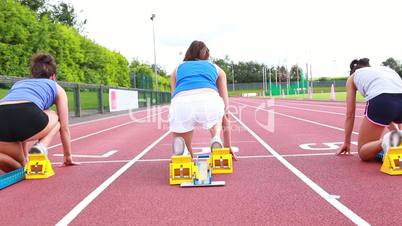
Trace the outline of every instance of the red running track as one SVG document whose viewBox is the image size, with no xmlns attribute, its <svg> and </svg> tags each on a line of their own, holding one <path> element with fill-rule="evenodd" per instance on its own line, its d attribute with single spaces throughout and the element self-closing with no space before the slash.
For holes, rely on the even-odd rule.
<svg viewBox="0 0 402 226">
<path fill-rule="evenodd" d="M 345 107 L 344 103 L 279 100 L 272 106 L 262 99 L 231 98 L 231 103 L 234 114 L 233 129 L 233 145 L 239 147 L 239 161 L 234 163 L 234 173 L 230 175 L 218 175 L 213 179 L 226 181 L 226 187 L 184 189 L 168 184 L 169 170 L 168 165 L 171 154 L 170 137 L 167 131 L 167 107 L 149 112 L 134 112 L 135 121 L 126 115 L 72 126 L 73 146 L 74 154 L 81 155 L 75 158 L 81 165 L 74 167 L 61 168 L 57 167 L 62 158 L 52 155 L 63 153 L 58 140 L 53 145 L 49 155 L 55 166 L 56 176 L 45 180 L 24 181 L 1 191 L 0 208 L 1 225 L 49 225 L 70 223 L 74 225 L 209 225 L 287 225 L 291 224 L 314 225 L 347 225 L 360 224 L 387 225 L 400 223 L 399 213 L 387 209 L 397 209 L 402 200 L 397 194 L 402 188 L 400 179 L 379 173 L 379 163 L 362 163 L 356 155 L 349 157 L 337 157 L 333 153 L 343 138 L 342 130 Z M 207 131 L 196 130 L 194 138 L 194 147 L 208 146 L 209 140 Z M 267 130 L 270 124 L 270 112 L 273 112 L 274 131 Z M 364 104 L 359 104 L 357 112 L 361 116 L 364 111 Z M 353 140 L 357 139 L 358 126 L 354 130 Z M 357 116 L 356 125 L 363 119 Z M 109 156 L 110 151 L 118 151 Z"/>
</svg>

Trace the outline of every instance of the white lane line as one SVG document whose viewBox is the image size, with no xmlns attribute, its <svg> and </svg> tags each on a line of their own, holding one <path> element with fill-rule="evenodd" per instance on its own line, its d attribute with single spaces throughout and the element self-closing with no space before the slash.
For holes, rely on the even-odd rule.
<svg viewBox="0 0 402 226">
<path fill-rule="evenodd" d="M 71 142 L 73 142 L 87 138 L 98 134 L 112 130 L 118 128 L 131 124 L 135 123 L 140 122 L 143 120 L 153 116 L 161 114 L 167 111 L 163 111 L 150 115 L 146 116 L 137 120 L 130 121 L 125 123 L 121 124 L 105 129 L 92 133 L 79 137 L 72 139 L 71 138 Z M 62 144 L 61 143 L 48 147 L 48 149 L 50 149 L 61 146 Z"/>
<path fill-rule="evenodd" d="M 370 225 L 370 224 L 351 210 L 339 201 L 333 198 L 333 196 L 327 192 L 317 184 L 295 167 L 277 152 L 270 146 L 260 137 L 240 120 L 234 114 L 230 113 L 235 120 L 239 122 L 242 126 L 244 128 L 271 154 L 280 162 L 302 181 L 319 195 L 330 204 L 354 223 L 358 225 Z"/>
<path fill-rule="evenodd" d="M 232 141 L 231 143 L 233 144 L 242 143 L 257 143 L 257 141 Z M 191 144 L 196 145 L 205 145 L 206 142 L 194 142 Z M 170 146 L 173 144 L 169 143 L 164 143 L 160 145 L 166 146 Z"/>
<path fill-rule="evenodd" d="M 147 147 L 139 154 L 132 159 L 124 165 L 111 176 L 106 180 L 87 196 L 59 221 L 55 226 L 64 226 L 69 224 L 94 200 L 104 191 L 120 176 L 125 172 L 141 158 L 154 147 L 163 139 L 171 133 L 168 131 L 159 138 Z"/>
<path fill-rule="evenodd" d="M 301 103 L 291 102 L 287 102 L 285 103 L 289 103 L 293 105 L 310 106 L 322 107 L 327 108 L 333 108 L 346 109 L 346 106 L 334 106 L 330 104 L 329 105 L 313 104 Z M 357 106 L 356 105 L 356 110 L 360 110 L 362 111 L 366 109 L 362 106 L 363 107 Z"/>
<path fill-rule="evenodd" d="M 335 153 L 313 153 L 309 154 L 290 154 L 280 155 L 285 158 L 290 157 L 305 157 L 326 156 L 335 156 Z M 100 160 L 96 161 L 80 161 L 76 163 L 83 164 L 96 164 L 115 163 L 126 163 L 130 161 L 128 160 L 107 160 L 101 161 L 103 160 Z M 274 156 L 272 155 L 254 155 L 250 156 L 238 156 L 239 159 L 250 159 L 269 158 L 274 158 Z M 168 162 L 172 160 L 169 158 L 162 158 L 160 159 L 140 159 L 136 161 L 138 162 Z M 63 163 L 61 162 L 52 162 L 53 165 L 60 165 Z M 351 152 L 351 154 L 357 154 L 357 152 Z"/>
<path fill-rule="evenodd" d="M 340 131 L 344 131 L 344 129 L 342 128 L 337 127 L 321 123 L 314 121 L 309 120 L 297 117 L 285 114 L 277 112 L 273 110 L 267 110 L 263 108 L 257 107 L 251 105 L 245 104 L 241 102 L 235 101 L 231 101 L 233 102 L 237 102 L 238 104 L 242 104 L 242 105 L 256 109 L 263 110 L 261 111 L 271 112 L 275 114 L 290 118 L 301 121 L 310 123 L 321 126 L 333 129 Z M 353 131 L 352 134 L 358 135 L 360 133 Z"/>
<path fill-rule="evenodd" d="M 277 104 L 276 103 L 272 106 L 275 107 L 275 106 L 287 108 L 300 110 L 307 111 L 323 113 L 338 115 L 345 116 L 345 113 L 332 112 L 320 110 L 317 110 L 302 108 L 289 106 Z M 357 118 L 363 118 L 363 116 L 354 116 Z"/>
<path fill-rule="evenodd" d="M 110 151 L 109 151 L 101 155 L 87 155 L 73 154 L 72 157 L 76 157 L 89 158 L 107 158 L 118 152 L 117 150 L 112 150 Z M 64 157 L 64 155 L 62 154 L 53 154 L 53 156 L 60 157 Z"/>
<path fill-rule="evenodd" d="M 97 160 L 99 161 L 80 161 L 76 163 L 83 164 L 97 164 L 114 163 L 126 163 L 130 161 L 128 160 L 107 160 L 101 161 Z M 53 165 L 61 165 L 64 163 L 62 162 L 52 162 Z"/>
<path fill-rule="evenodd" d="M 282 104 L 287 103 L 292 105 L 309 106 L 311 107 L 312 106 L 318 107 L 331 108 L 346 109 L 346 105 L 344 106 L 335 106 L 330 103 L 332 102 L 328 102 L 328 105 L 315 104 L 304 101 L 297 102 L 283 101 L 283 99 L 275 99 L 275 102 L 281 102 Z M 356 106 L 356 110 L 360 110 L 364 111 L 365 109 L 365 107 L 363 106 Z M 243 101 L 255 104 L 260 102 L 249 101 L 241 100 Z M 261 99 L 264 101 L 265 101 L 265 99 Z M 302 103 L 303 102 L 305 103 Z"/>
<path fill-rule="evenodd" d="M 82 122 L 74 123 L 69 125 L 69 127 L 73 127 L 87 124 L 95 122 L 103 121 L 105 120 L 117 118 L 122 117 L 128 116 L 131 114 L 129 113 L 122 113 L 122 114 L 110 116 L 109 117 L 105 117 L 97 119 L 90 120 Z M 131 112 L 135 114 L 140 113 L 148 110 L 146 109 L 142 110 Z"/>
</svg>

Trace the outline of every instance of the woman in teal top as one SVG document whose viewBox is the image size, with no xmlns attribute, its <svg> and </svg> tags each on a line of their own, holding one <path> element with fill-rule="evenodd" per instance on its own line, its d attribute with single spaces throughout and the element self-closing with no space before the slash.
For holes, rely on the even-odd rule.
<svg viewBox="0 0 402 226">
<path fill-rule="evenodd" d="M 170 109 L 170 115 L 169 120 L 174 139 L 173 144 L 174 154 L 181 154 L 187 149 L 193 155 L 191 142 L 194 129 L 199 126 L 209 130 L 211 134 L 211 147 L 221 147 L 223 146 L 230 147 L 230 134 L 228 112 L 229 103 L 225 71 L 209 61 L 209 50 L 203 42 L 199 41 L 193 41 L 187 51 L 183 61 L 174 71 L 171 76 L 172 99 Z M 221 141 L 222 124 L 224 135 L 224 142 Z"/>
<path fill-rule="evenodd" d="M 32 57 L 31 64 L 31 70 L 32 78 L 23 80 L 16 82 L 5 97 L 0 100 L 0 170 L 6 172 L 12 171 L 25 165 L 28 152 L 26 145 L 28 141 L 37 141 L 29 150 L 30 153 L 43 153 L 47 154 L 47 148 L 56 134 L 60 133 L 64 151 L 64 165 L 74 165 L 71 155 L 71 150 L 70 131 L 68 125 L 68 102 L 66 93 L 64 89 L 56 83 L 56 64 L 54 59 L 51 55 L 45 54 L 37 54 Z M 57 113 L 49 109 L 54 103 L 57 108 Z"/>
</svg>

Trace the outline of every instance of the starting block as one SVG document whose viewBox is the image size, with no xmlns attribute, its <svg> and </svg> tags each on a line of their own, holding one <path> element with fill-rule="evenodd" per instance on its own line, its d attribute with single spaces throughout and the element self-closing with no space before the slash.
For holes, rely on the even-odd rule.
<svg viewBox="0 0 402 226">
<path fill-rule="evenodd" d="M 212 174 L 228 174 L 233 173 L 233 166 L 231 149 L 229 148 L 218 148 L 212 150 Z"/>
<path fill-rule="evenodd" d="M 25 172 L 23 167 L 20 168 L 5 174 L 0 175 L 0 190 L 12 185 L 21 181 L 25 179 Z"/>
<path fill-rule="evenodd" d="M 176 184 L 180 184 L 184 182 L 190 182 L 193 180 L 193 176 L 195 168 L 194 163 L 190 155 L 184 155 L 180 156 L 172 156 L 170 166 L 170 184 L 172 185 Z"/>
<path fill-rule="evenodd" d="M 209 154 L 205 154 L 203 155 L 199 155 L 194 164 L 194 170 L 193 179 L 190 183 L 190 181 L 186 182 L 180 184 L 181 187 L 202 187 L 219 186 L 223 186 L 225 185 L 225 181 L 212 181 L 212 166 L 211 159 Z"/>
<path fill-rule="evenodd" d="M 389 140 L 391 146 L 383 158 L 383 163 L 380 170 L 382 172 L 391 175 L 402 175 L 402 154 L 401 135 L 399 131 L 394 131 L 390 133 Z"/>
<path fill-rule="evenodd" d="M 26 179 L 43 179 L 48 178 L 54 175 L 55 174 L 53 169 L 51 163 L 46 154 L 29 154 L 28 156 L 28 160 L 29 160 L 25 167 Z"/>
<path fill-rule="evenodd" d="M 388 151 L 385 155 L 383 159 L 383 163 L 380 170 L 382 172 L 391 175 L 402 175 L 402 146 L 397 146 L 399 147 L 390 147 Z"/>
</svg>

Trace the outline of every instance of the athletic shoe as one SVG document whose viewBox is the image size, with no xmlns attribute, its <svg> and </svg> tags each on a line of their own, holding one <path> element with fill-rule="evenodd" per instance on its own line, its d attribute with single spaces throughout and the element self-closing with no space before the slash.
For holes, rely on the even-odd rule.
<svg viewBox="0 0 402 226">
<path fill-rule="evenodd" d="M 223 144 L 219 136 L 214 136 L 211 140 L 211 150 L 217 148 L 223 148 Z"/>
<path fill-rule="evenodd" d="M 383 137 L 381 146 L 383 151 L 384 151 L 384 155 L 388 150 L 389 148 L 395 146 L 399 146 L 401 141 L 402 131 L 391 131 L 386 133 L 385 133 Z"/>
<path fill-rule="evenodd" d="M 29 154 L 43 154 L 47 155 L 48 154 L 48 150 L 40 143 L 39 142 L 35 144 L 34 144 L 29 151 Z"/>
<path fill-rule="evenodd" d="M 189 153 L 184 140 L 182 137 L 175 137 L 173 140 L 173 146 L 172 144 L 173 150 L 174 155 L 189 155 Z"/>
<path fill-rule="evenodd" d="M 383 162 L 383 159 L 385 154 L 384 150 L 382 150 L 375 156 L 375 160 L 381 162 Z"/>
</svg>

